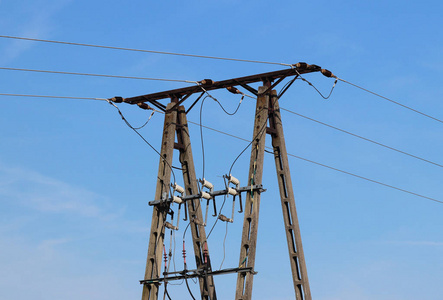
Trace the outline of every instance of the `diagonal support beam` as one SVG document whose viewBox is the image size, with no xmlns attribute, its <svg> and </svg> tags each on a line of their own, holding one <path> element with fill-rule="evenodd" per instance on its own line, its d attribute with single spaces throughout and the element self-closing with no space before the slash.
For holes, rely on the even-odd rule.
<svg viewBox="0 0 443 300">
<path fill-rule="evenodd" d="M 253 140 L 251 146 L 251 153 L 248 183 L 251 185 L 261 185 L 262 181 L 264 154 L 268 112 L 269 94 L 262 94 L 269 86 L 263 86 L 258 89 L 259 94 L 257 101 L 253 135 Z M 245 204 L 243 228 L 240 255 L 239 267 L 249 267 L 254 269 L 255 261 L 260 202 L 260 191 L 253 191 L 248 193 Z M 250 300 L 252 296 L 253 276 L 254 273 L 239 273 L 237 279 L 236 300 Z"/>
<path fill-rule="evenodd" d="M 155 199 L 164 199 L 168 198 L 173 153 L 175 137 L 175 131 L 177 115 L 177 111 L 169 111 L 165 116 L 161 150 L 160 152 L 161 156 L 159 164 L 156 189 L 155 195 Z M 169 209 L 169 205 L 162 206 L 158 205 L 153 208 L 153 213 L 151 223 L 151 228 L 149 240 L 147 261 L 144 279 L 147 280 L 160 278 L 161 273 L 161 263 L 162 249 L 164 237 L 166 214 Z M 158 297 L 158 285 L 154 284 L 143 285 L 142 300 L 156 300 Z M 175 103 L 169 103 L 168 108 L 172 107 Z"/>
<path fill-rule="evenodd" d="M 195 171 L 188 126 L 185 109 L 182 105 L 178 109 L 177 140 L 179 145 L 180 144 L 184 146 L 180 150 L 180 160 L 183 171 L 183 176 L 186 193 L 188 195 L 193 195 L 198 194 L 198 185 Z M 212 272 L 205 230 L 200 203 L 200 199 L 195 199 L 186 202 L 188 210 L 189 216 L 190 227 L 192 235 L 197 270 L 202 268 L 210 272 Z M 199 280 L 201 295 L 201 299 L 209 299 L 213 300 L 217 299 L 212 275 L 207 275 L 209 276 L 200 277 Z M 206 259 L 204 255 L 206 249 Z"/>
<path fill-rule="evenodd" d="M 295 292 L 296 296 L 296 300 L 312 300 L 311 295 L 308 278 L 299 225 L 296 209 L 291 177 L 283 130 L 282 122 L 278 100 L 275 89 L 272 93 L 272 97 L 270 104 L 269 124 L 270 124 L 275 163 L 280 193 L 281 203 L 290 261 Z"/>
</svg>

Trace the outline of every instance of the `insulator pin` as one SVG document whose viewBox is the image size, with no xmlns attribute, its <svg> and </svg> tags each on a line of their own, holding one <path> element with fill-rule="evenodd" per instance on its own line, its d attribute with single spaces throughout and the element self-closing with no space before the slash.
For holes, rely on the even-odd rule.
<svg viewBox="0 0 443 300">
<path fill-rule="evenodd" d="M 299 69 L 306 69 L 308 66 L 308 64 L 304 62 L 299 62 L 294 65 Z"/>
<path fill-rule="evenodd" d="M 241 93 L 237 88 L 230 86 L 232 87 L 227 87 L 226 89 L 230 92 L 234 94 L 241 94 Z"/>
<path fill-rule="evenodd" d="M 336 76 L 330 71 L 326 69 L 321 69 L 321 73 L 325 76 L 327 77 L 331 77 L 336 78 Z"/>
<path fill-rule="evenodd" d="M 124 102 L 124 98 L 119 96 L 115 96 L 117 97 L 114 97 L 110 99 L 109 100 L 116 103 L 120 103 Z"/>
<path fill-rule="evenodd" d="M 153 110 L 148 104 L 144 103 L 137 103 L 138 106 L 143 109 L 148 110 Z"/>
<path fill-rule="evenodd" d="M 173 196 L 173 200 L 172 198 L 173 202 L 174 202 L 178 204 L 182 204 L 183 203 L 183 199 L 181 199 L 181 198 L 177 196 Z"/>
<path fill-rule="evenodd" d="M 203 85 L 212 85 L 214 83 L 213 80 L 209 79 L 203 79 L 205 80 L 201 80 L 200 83 Z"/>
<path fill-rule="evenodd" d="M 207 200 L 209 200 L 213 197 L 208 193 L 203 191 L 201 193 L 201 197 Z"/>
</svg>

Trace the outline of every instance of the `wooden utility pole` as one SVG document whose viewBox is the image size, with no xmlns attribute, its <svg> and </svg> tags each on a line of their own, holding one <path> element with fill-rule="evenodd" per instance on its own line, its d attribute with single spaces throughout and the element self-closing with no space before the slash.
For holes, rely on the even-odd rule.
<svg viewBox="0 0 443 300">
<path fill-rule="evenodd" d="M 151 280 L 161 278 L 161 260 L 166 218 L 170 205 L 167 201 L 169 193 L 173 152 L 174 148 L 180 150 L 180 160 L 182 167 L 186 193 L 190 195 L 197 194 L 197 182 L 193 160 L 187 121 L 184 106 L 177 106 L 177 99 L 173 98 L 171 103 L 167 105 L 166 110 L 158 175 L 155 199 L 164 200 L 158 205 L 154 206 L 148 250 L 148 255 L 143 287 L 142 300 L 157 300 L 158 296 L 158 288 L 159 284 Z M 205 266 L 208 270 L 211 270 L 209 255 L 199 198 L 191 201 L 187 201 L 187 205 L 189 214 L 189 219 L 192 235 L 195 257 L 197 268 L 200 268 L 204 263 L 203 253 L 205 248 L 207 259 Z M 201 299 L 208 300 L 213 300 L 217 299 L 212 275 L 203 278 L 199 278 Z M 178 142 L 174 144 L 176 133 Z"/>
<path fill-rule="evenodd" d="M 292 185 L 280 111 L 278 100 L 297 77 L 304 73 L 319 72 L 328 77 L 335 77 L 332 73 L 317 66 L 298 62 L 289 69 L 259 74 L 216 82 L 206 79 L 193 86 L 129 98 L 117 97 L 109 100 L 119 103 L 123 102 L 149 109 L 148 102 L 165 113 L 165 118 L 155 200 L 149 203 L 154 206 L 152 219 L 145 278 L 140 282 L 144 285 L 142 300 L 157 300 L 160 282 L 190 278 L 199 278 L 201 299 L 210 300 L 216 299 L 213 275 L 232 273 L 238 273 L 235 300 L 251 300 L 253 281 L 257 242 L 260 201 L 262 186 L 263 165 L 266 133 L 271 135 L 283 217 L 296 300 L 311 300 L 311 295 Z M 195 172 L 187 123 L 186 114 L 208 91 L 225 88 L 234 93 L 243 94 L 234 86 L 240 86 L 257 96 L 257 100 L 247 187 L 238 187 L 203 194 L 199 189 Z M 247 192 L 244 213 L 244 219 L 239 261 L 239 267 L 213 271 L 211 267 L 200 203 L 201 199 L 213 200 L 215 209 L 215 197 L 228 194 L 235 195 Z M 181 198 L 188 211 L 197 269 L 172 272 L 161 273 L 161 255 L 167 215 L 173 198 L 168 198 L 173 152 L 174 148 L 180 150 L 180 159 L 187 196 Z M 285 77 L 296 76 L 278 95 L 274 89 Z M 180 105 L 194 93 L 201 93 L 187 111 Z M 256 90 L 248 84 L 263 81 L 263 86 Z M 219 214 L 218 218 L 223 221 L 233 222 L 228 218 Z M 171 99 L 170 103 L 165 105 L 158 100 Z M 177 134 L 177 143 L 174 142 Z"/>
</svg>

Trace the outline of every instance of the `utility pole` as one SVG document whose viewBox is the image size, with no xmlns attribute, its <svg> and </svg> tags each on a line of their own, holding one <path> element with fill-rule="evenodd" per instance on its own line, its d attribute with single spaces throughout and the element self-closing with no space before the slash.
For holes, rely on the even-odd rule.
<svg viewBox="0 0 443 300">
<path fill-rule="evenodd" d="M 271 136 L 283 217 L 296 300 L 312 300 L 311 295 L 292 185 L 280 111 L 278 100 L 301 74 L 319 72 L 328 77 L 334 76 L 331 72 L 313 64 L 297 63 L 289 69 L 259 74 L 215 82 L 206 78 L 194 86 L 128 98 L 115 97 L 109 100 L 119 103 L 138 104 L 141 108 L 150 109 L 148 103 L 165 112 L 165 117 L 155 199 L 149 203 L 153 208 L 145 277 L 141 282 L 143 286 L 142 300 L 157 300 L 159 286 L 163 281 L 166 285 L 168 281 L 191 278 L 199 278 L 201 299 L 217 299 L 216 295 L 213 276 L 232 273 L 237 273 L 236 300 L 250 300 L 252 296 L 253 278 L 256 273 L 254 269 L 255 264 L 261 192 L 265 191 L 262 187 L 263 166 L 266 134 Z M 257 97 L 256 109 L 251 147 L 250 165 L 247 186 L 239 187 L 239 181 L 227 173 L 225 178 L 231 183 L 236 184 L 235 188 L 228 187 L 224 190 L 214 191 L 211 184 L 202 179 L 202 187 L 212 188 L 207 192 L 199 190 L 193 161 L 189 131 L 187 124 L 186 114 L 208 91 L 225 88 L 234 93 L 241 93 L 235 86 L 240 86 Z M 239 196 L 246 192 L 243 227 L 238 267 L 212 271 L 205 231 L 206 217 L 204 222 L 200 204 L 202 200 L 212 201 L 216 212 L 216 196 L 225 195 Z M 165 221 L 169 214 L 173 215 L 170 205 L 174 202 L 184 206 L 189 213 L 188 219 L 192 234 L 196 269 L 190 271 L 186 268 L 182 271 L 168 272 L 165 267 L 165 272 L 161 273 L 161 257 L 165 228 L 177 231 L 176 227 Z M 169 195 L 169 187 L 171 180 L 173 149 L 179 150 L 181 164 L 185 186 L 180 197 Z M 181 104 L 196 92 L 200 94 L 187 111 Z M 287 77 L 294 77 L 278 95 L 274 88 Z M 263 85 L 257 90 L 248 84 L 262 81 Z M 232 222 L 230 218 L 218 214 L 218 218 L 223 221 Z M 171 99 L 166 105 L 158 100 Z"/>
</svg>

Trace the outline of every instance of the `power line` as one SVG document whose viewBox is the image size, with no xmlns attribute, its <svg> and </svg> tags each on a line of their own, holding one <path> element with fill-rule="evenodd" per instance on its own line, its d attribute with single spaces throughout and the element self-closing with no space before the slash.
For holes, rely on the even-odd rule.
<svg viewBox="0 0 443 300">
<path fill-rule="evenodd" d="M 409 153 L 398 149 L 381 143 L 350 132 L 340 128 L 331 125 L 312 118 L 306 116 L 282 107 L 279 108 L 290 113 L 306 119 L 328 127 L 333 129 L 347 134 L 360 139 L 367 141 L 386 148 L 397 152 L 414 158 L 431 164 L 435 165 L 439 167 L 443 167 L 443 165 L 440 164 L 426 159 Z"/>
<path fill-rule="evenodd" d="M 443 165 L 435 162 L 416 155 L 414 155 L 404 151 L 387 145 L 348 131 L 306 116 L 282 107 L 280 107 L 281 110 L 286 111 L 290 113 L 322 125 L 355 137 L 375 144 L 391 150 L 425 162 L 439 167 L 443 167 Z M 59 99 L 89 100 L 97 100 L 106 101 L 109 99 L 103 98 L 81 97 L 60 96 L 44 95 L 21 94 L 1 93 L 0 92 L 0 96 L 26 97 L 46 98 Z M 248 95 L 244 95 L 244 96 L 252 97 Z M 139 127 L 135 129 L 140 129 Z M 245 140 L 249 142 L 251 141 Z"/>
<path fill-rule="evenodd" d="M 438 200 L 436 199 L 403 189 L 381 182 L 349 172 L 314 161 L 292 154 L 288 153 L 288 155 L 299 159 L 308 162 L 321 166 L 355 177 L 390 188 L 407 193 L 423 198 L 443 204 L 443 201 Z M 108 101 L 108 99 L 104 98 L 80 97 L 57 96 L 41 95 L 32 95 L 16 94 L 12 94 L 0 93 L 0 96 L 12 96 L 29 97 L 48 98 L 71 99 L 93 100 L 97 100 Z M 251 141 L 247 139 L 242 138 L 232 134 L 228 133 L 203 125 L 190 121 L 187 122 L 190 123 L 231 137 L 250 143 Z M 265 148 L 272 150 L 271 146 Z M 433 163 L 437 165 L 439 164 Z M 138 132 L 135 133 L 139 134 Z"/>
<path fill-rule="evenodd" d="M 420 111 L 403 104 L 402 104 L 387 97 L 383 96 L 368 89 L 367 89 L 355 84 L 340 78 L 336 78 L 339 80 L 343 82 L 353 86 L 369 93 L 388 101 L 393 103 L 397 105 L 412 111 L 421 115 L 434 120 L 438 122 L 443 123 L 443 120 L 437 118 L 429 115 Z"/>
<path fill-rule="evenodd" d="M 374 183 L 387 187 L 423 198 L 429 200 L 443 204 L 443 201 L 410 191 L 390 185 L 379 181 L 375 180 L 346 171 L 324 164 L 311 160 L 292 154 L 288 153 L 288 157 L 289 156 L 308 162 L 314 164 L 348 175 L 361 179 Z M 250 142 L 249 140 L 227 133 L 207 126 L 201 125 L 203 127 L 210 130 L 238 139 L 243 141 Z M 187 122 L 195 125 L 200 126 L 200 124 L 190 121 Z M 273 150 L 270 146 L 265 148 Z"/>
<path fill-rule="evenodd" d="M 43 95 L 23 94 L 2 93 L 1 93 L 0 92 L 0 96 L 4 96 L 21 97 L 26 97 L 45 98 L 65 99 L 88 100 L 94 100 L 107 101 L 109 100 L 105 98 L 101 98 L 83 97 L 79 97 L 61 96 Z"/>
<path fill-rule="evenodd" d="M 86 76 L 103 77 L 112 78 L 135 79 L 139 80 L 162 81 L 174 82 L 189 83 L 196 83 L 196 81 L 181 80 L 173 79 L 152 78 L 146 77 L 127 76 L 115 75 L 105 74 L 83 73 L 72 72 L 47 70 L 35 69 L 14 68 L 6 67 L 0 67 L 0 70 L 23 71 L 28 72 L 51 73 L 54 74 L 73 75 Z"/>
<path fill-rule="evenodd" d="M 287 66 L 291 64 L 272 62 L 255 60 L 251 60 L 234 58 L 221 57 L 213 56 L 201 55 L 170 52 L 152 50 L 131 48 L 112 46 L 101 45 L 81 43 L 53 40 L 22 37 L 4 35 L 0 35 L 0 38 L 4 38 L 20 40 L 33 41 L 51 43 L 69 45 L 89 47 L 102 48 L 108 49 L 128 51 L 149 53 L 189 57 L 211 59 L 231 61 L 241 62 L 256 63 L 264 64 L 281 65 L 285 65 Z"/>
</svg>

